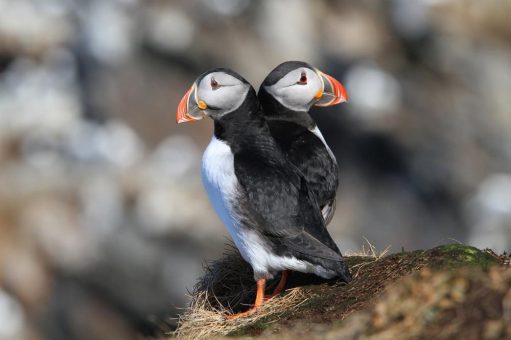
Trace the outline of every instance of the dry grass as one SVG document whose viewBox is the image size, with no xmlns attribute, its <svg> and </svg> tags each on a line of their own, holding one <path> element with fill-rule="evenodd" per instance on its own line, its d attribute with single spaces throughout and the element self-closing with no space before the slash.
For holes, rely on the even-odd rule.
<svg viewBox="0 0 511 340">
<path fill-rule="evenodd" d="M 368 261 L 364 261 L 354 265 L 350 266 L 350 270 L 354 278 L 358 278 L 362 269 L 370 265 L 386 256 L 390 250 L 391 246 L 387 246 L 384 250 L 380 252 L 376 248 L 368 239 L 364 237 L 366 244 L 362 244 L 362 249 L 358 251 L 347 251 L 345 254 L 346 257 L 360 257 L 368 259 Z"/>
<path fill-rule="evenodd" d="M 269 318 L 278 319 L 281 314 L 285 311 L 286 313 L 306 302 L 307 298 L 302 288 L 295 288 L 287 291 L 285 295 L 275 297 L 266 303 L 255 313 L 246 317 L 232 320 L 227 320 L 224 316 L 232 311 L 224 308 L 218 309 L 211 306 L 208 301 L 209 299 L 206 292 L 202 292 L 195 296 L 193 302 L 188 310 L 180 319 L 178 328 L 172 335 L 179 339 L 199 339 L 209 337 L 216 335 L 227 335 L 241 328 L 255 324 L 261 320 Z"/>
<path fill-rule="evenodd" d="M 358 251 L 349 251 L 345 252 L 344 256 L 353 256 L 368 257 L 373 258 L 377 260 L 388 254 L 389 250 L 390 252 L 391 247 L 390 245 L 386 247 L 383 251 L 379 252 L 376 248 L 367 238 L 363 237 L 366 243 L 367 244 L 362 244 L 362 249 Z"/>
</svg>

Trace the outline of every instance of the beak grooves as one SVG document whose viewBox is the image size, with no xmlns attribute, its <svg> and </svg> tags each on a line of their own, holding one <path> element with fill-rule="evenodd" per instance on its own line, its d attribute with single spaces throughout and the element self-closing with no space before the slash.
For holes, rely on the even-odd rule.
<svg viewBox="0 0 511 340">
<path fill-rule="evenodd" d="M 324 90 L 323 97 L 314 105 L 319 106 L 330 106 L 339 104 L 348 101 L 348 95 L 346 90 L 342 84 L 337 80 L 331 76 L 318 70 L 319 75 L 322 77 L 324 84 Z"/>
<path fill-rule="evenodd" d="M 190 87 L 190 88 L 185 94 L 180 101 L 177 109 L 176 118 L 176 122 L 178 123 L 189 122 L 194 121 L 199 119 L 193 117 L 189 115 L 189 108 L 188 106 L 190 98 L 195 88 L 195 84 Z"/>
</svg>

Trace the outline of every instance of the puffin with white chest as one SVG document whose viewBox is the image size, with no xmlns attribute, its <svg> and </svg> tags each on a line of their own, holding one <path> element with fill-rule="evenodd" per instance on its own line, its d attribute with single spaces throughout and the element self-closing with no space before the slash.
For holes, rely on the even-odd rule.
<svg viewBox="0 0 511 340">
<path fill-rule="evenodd" d="M 247 81 L 231 70 L 220 68 L 202 74 L 184 96 L 178 107 L 176 118 L 178 123 L 200 120 L 206 115 L 214 121 L 214 135 L 203 156 L 202 165 L 202 178 L 210 200 L 219 217 L 226 226 L 242 256 L 252 267 L 257 287 L 255 303 L 248 311 L 228 317 L 235 318 L 253 313 L 263 303 L 266 280 L 270 279 L 279 271 L 291 270 L 314 274 L 327 279 L 337 277 L 346 282 L 352 280 L 349 271 L 338 248 L 327 231 L 318 204 L 303 175 L 284 155 L 276 143 L 262 114 L 255 90 Z"/>
<path fill-rule="evenodd" d="M 288 61 L 279 65 L 269 73 L 259 88 L 258 97 L 261 104 L 272 135 L 288 158 L 303 174 L 308 183 L 310 189 L 314 194 L 321 209 L 326 225 L 330 222 L 334 214 L 336 193 L 338 186 L 338 167 L 336 159 L 322 135 L 315 122 L 308 112 L 312 106 L 331 106 L 345 102 L 349 99 L 345 88 L 334 78 L 318 70 L 307 63 L 298 61 Z"/>
</svg>

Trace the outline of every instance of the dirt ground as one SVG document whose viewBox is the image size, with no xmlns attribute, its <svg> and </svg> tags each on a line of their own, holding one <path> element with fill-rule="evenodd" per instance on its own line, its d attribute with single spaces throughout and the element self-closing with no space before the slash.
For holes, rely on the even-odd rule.
<svg viewBox="0 0 511 340">
<path fill-rule="evenodd" d="M 499 256 L 489 250 L 482 251 L 472 247 L 454 244 L 441 246 L 425 251 L 402 252 L 386 256 L 353 256 L 345 257 L 355 278 L 350 284 L 321 280 L 314 276 L 292 273 L 285 293 L 272 299 L 256 313 L 248 317 L 236 320 L 226 320 L 224 314 L 245 310 L 254 298 L 254 284 L 251 270 L 234 249 L 228 249 L 224 257 L 206 267 L 206 273 L 194 288 L 192 305 L 182 316 L 178 330 L 170 336 L 186 339 L 217 336 L 292 339 L 359 338 L 364 339 L 429 338 L 498 339 L 511 337 L 511 271 L 507 254 Z M 267 287 L 269 292 L 278 279 Z"/>
</svg>

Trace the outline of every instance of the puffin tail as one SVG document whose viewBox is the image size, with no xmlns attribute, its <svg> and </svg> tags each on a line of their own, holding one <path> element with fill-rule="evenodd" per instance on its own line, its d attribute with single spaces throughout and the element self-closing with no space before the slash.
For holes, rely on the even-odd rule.
<svg viewBox="0 0 511 340">
<path fill-rule="evenodd" d="M 353 278 L 347 265 L 344 261 L 345 260 L 328 260 L 322 259 L 322 261 L 321 266 L 325 269 L 326 269 L 331 273 L 335 273 L 335 274 L 332 278 L 336 277 L 340 279 L 342 281 L 346 283 L 347 283 L 351 282 Z"/>
<path fill-rule="evenodd" d="M 348 267 L 344 261 L 339 261 L 341 262 L 337 262 L 337 265 L 335 271 L 338 277 L 343 281 L 347 283 L 351 282 L 353 278 Z"/>
</svg>

